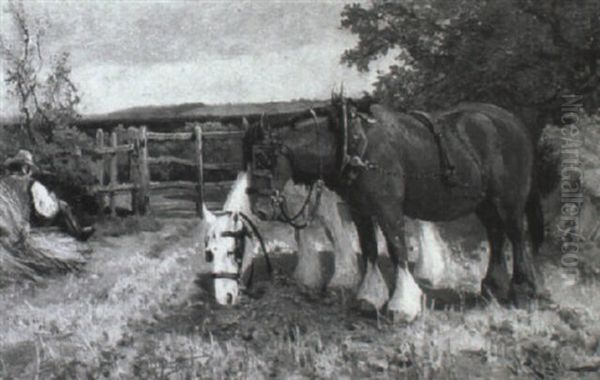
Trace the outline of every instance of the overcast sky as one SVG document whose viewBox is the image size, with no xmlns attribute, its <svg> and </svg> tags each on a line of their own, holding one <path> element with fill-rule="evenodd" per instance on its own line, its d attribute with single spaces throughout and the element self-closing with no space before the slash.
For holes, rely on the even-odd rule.
<svg viewBox="0 0 600 380">
<path fill-rule="evenodd" d="M 121 1 L 109 0 L 87 1 L 28 1 L 24 4 L 31 15 L 47 19 L 49 23 L 43 43 L 46 54 L 56 54 L 63 50 L 70 52 L 74 79 L 82 94 L 82 114 L 99 113 L 139 105 L 193 102 L 217 103 L 256 102 L 302 98 L 327 98 L 333 88 L 342 83 L 351 95 L 358 95 L 364 90 L 370 90 L 378 67 L 388 66 L 383 61 L 365 75 L 339 64 L 343 50 L 354 46 L 355 37 L 339 28 L 341 11 L 345 1 L 193 1 L 174 0 L 152 1 Z M 0 24 L 3 38 L 10 38 L 10 24 L 4 12 Z M 5 95 L 2 99 L 2 114 L 14 111 L 14 106 Z M 5 9 L 7 0 L 0 0 Z"/>
</svg>

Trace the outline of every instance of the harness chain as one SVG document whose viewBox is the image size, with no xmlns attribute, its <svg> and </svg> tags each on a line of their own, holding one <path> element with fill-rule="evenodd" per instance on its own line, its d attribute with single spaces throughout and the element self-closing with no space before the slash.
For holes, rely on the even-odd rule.
<svg viewBox="0 0 600 380">
<path fill-rule="evenodd" d="M 297 229 L 304 229 L 313 221 L 316 216 L 321 200 L 322 192 L 324 184 L 323 175 L 324 169 L 322 156 L 319 154 L 319 178 L 315 183 L 311 184 L 306 198 L 300 210 L 292 217 L 289 216 L 287 203 L 286 199 L 283 195 L 279 195 L 276 200 L 282 215 L 282 221 Z M 309 217 L 306 217 L 305 220 L 300 223 L 296 223 L 296 220 L 303 215 L 309 205 L 313 190 L 316 184 L 317 190 L 315 198 L 315 203 Z M 320 153 L 320 137 L 318 129 L 318 119 L 316 113 L 312 108 L 309 112 L 313 118 L 315 129 L 317 144 L 317 151 Z M 281 149 L 282 153 L 286 153 L 287 149 Z"/>
<path fill-rule="evenodd" d="M 471 159 L 478 168 L 482 181 L 482 188 L 487 181 L 487 177 L 483 169 L 483 165 L 481 161 L 477 156 L 474 148 L 468 139 L 461 132 L 457 127 L 456 132 L 457 138 L 462 142 L 466 149 L 465 149 L 467 153 Z M 465 187 L 471 187 L 467 184 L 461 184 Z M 485 195 L 485 191 L 482 190 L 481 195 Z"/>
</svg>

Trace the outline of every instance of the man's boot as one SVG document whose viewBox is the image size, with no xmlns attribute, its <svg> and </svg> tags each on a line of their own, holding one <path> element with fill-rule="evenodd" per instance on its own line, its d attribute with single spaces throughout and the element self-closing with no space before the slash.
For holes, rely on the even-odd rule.
<svg viewBox="0 0 600 380">
<path fill-rule="evenodd" d="M 62 220 L 62 224 L 66 232 L 80 241 L 86 241 L 95 231 L 94 227 L 90 226 L 84 227 L 81 226 L 74 215 L 70 206 L 65 202 L 59 200 L 60 210 L 60 217 Z"/>
</svg>

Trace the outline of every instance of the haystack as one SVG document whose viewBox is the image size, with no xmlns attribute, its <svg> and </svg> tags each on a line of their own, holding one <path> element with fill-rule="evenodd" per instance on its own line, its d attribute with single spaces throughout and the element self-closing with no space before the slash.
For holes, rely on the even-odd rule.
<svg viewBox="0 0 600 380">
<path fill-rule="evenodd" d="M 31 203 L 27 191 L 28 183 L 26 179 L 10 176 L 0 178 L 0 287 L 24 279 L 38 281 L 44 276 L 68 272 L 80 269 L 86 261 L 83 255 L 86 251 L 85 247 L 70 237 L 55 233 L 36 232 L 32 234 L 29 221 L 31 210 Z"/>
<path fill-rule="evenodd" d="M 571 262 L 578 262 L 580 269 L 596 276 L 600 275 L 600 117 L 600 113 L 589 117 L 580 117 L 575 126 L 555 127 L 547 127 L 541 137 L 549 144 L 553 146 L 562 176 L 558 180 L 560 185 L 544 200 L 544 212 L 547 223 L 549 237 L 558 245 L 565 241 L 574 241 L 577 247 L 569 247 L 577 249 L 566 251 L 571 254 Z M 561 251 L 560 258 L 564 260 L 565 252 Z M 575 209 L 573 203 L 578 205 Z"/>
</svg>

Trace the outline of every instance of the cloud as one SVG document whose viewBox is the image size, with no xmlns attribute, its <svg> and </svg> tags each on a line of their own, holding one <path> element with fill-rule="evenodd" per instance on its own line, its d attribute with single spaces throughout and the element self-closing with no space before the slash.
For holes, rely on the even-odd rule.
<svg viewBox="0 0 600 380">
<path fill-rule="evenodd" d="M 336 49 L 329 45 L 308 45 L 299 49 L 292 49 L 280 52 L 266 52 L 262 54 L 243 55 L 235 57 L 205 56 L 190 62 L 164 63 L 131 66 L 110 64 L 98 66 L 89 65 L 73 71 L 74 78 L 83 92 L 85 112 L 99 113 L 132 106 L 154 104 L 174 104 L 188 102 L 222 103 L 257 102 L 303 98 L 327 98 L 333 88 L 338 88 L 342 82 L 350 95 L 359 95 L 364 91 L 370 89 L 375 73 L 360 74 L 339 64 L 340 46 Z"/>
<path fill-rule="evenodd" d="M 356 43 L 355 37 L 339 29 L 340 15 L 344 3 L 336 1 L 327 2 L 305 1 L 260 1 L 190 2 L 184 1 L 150 2 L 117 1 L 61 2 L 38 1 L 25 3 L 32 16 L 46 18 L 49 22 L 44 44 L 46 53 L 50 55 L 63 51 L 71 52 L 74 79 L 82 93 L 82 113 L 103 113 L 130 106 L 190 102 L 220 103 L 255 102 L 301 98 L 323 98 L 328 96 L 332 88 L 343 82 L 352 95 L 370 89 L 375 77 L 374 70 L 366 75 L 347 68 L 339 63 L 342 52 Z M 4 111 L 17 108 L 4 97 L 0 108 Z M 0 26 L 3 36 L 10 30 L 6 23 Z"/>
</svg>

